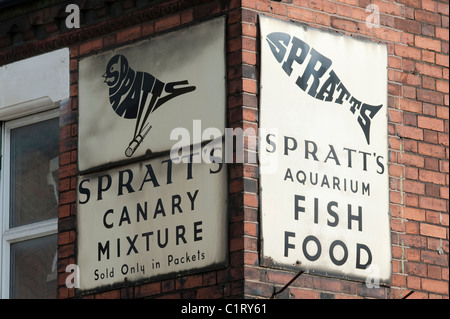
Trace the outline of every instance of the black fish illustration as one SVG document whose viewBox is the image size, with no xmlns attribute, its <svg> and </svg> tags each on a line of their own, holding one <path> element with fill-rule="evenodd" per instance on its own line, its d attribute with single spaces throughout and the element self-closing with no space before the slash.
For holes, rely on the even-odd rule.
<svg viewBox="0 0 450 319">
<path fill-rule="evenodd" d="M 266 40 L 273 55 L 289 78 L 293 73 L 293 68 L 299 65 L 305 64 L 300 76 L 293 79 L 299 88 L 314 98 L 322 101 L 335 103 L 339 105 L 345 105 L 351 113 L 357 115 L 356 119 L 363 131 L 367 144 L 370 145 L 370 133 L 371 121 L 377 113 L 383 106 L 383 104 L 373 105 L 364 102 L 358 99 L 350 93 L 334 71 L 332 67 L 333 63 L 331 59 L 321 54 L 307 43 L 299 38 L 282 32 L 274 32 L 267 35 Z"/>
<path fill-rule="evenodd" d="M 133 138 L 125 151 L 126 157 L 131 157 L 147 135 L 151 128 L 148 121 L 149 116 L 162 105 L 172 99 L 183 94 L 191 92 L 195 90 L 196 86 L 190 86 L 187 80 L 165 83 L 148 73 L 140 71 L 134 71 L 130 66 L 125 56 L 119 54 L 112 57 L 109 61 L 104 76 L 104 81 L 109 87 L 109 100 L 112 107 L 116 114 L 127 119 L 136 119 L 136 124 Z"/>
</svg>

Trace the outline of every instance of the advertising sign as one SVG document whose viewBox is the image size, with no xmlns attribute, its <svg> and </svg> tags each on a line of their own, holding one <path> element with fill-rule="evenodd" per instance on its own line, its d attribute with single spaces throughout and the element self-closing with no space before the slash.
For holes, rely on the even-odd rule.
<svg viewBox="0 0 450 319">
<path fill-rule="evenodd" d="M 226 166 L 215 158 L 214 150 L 224 149 L 220 138 L 211 143 L 208 134 L 198 134 L 199 125 L 205 128 L 212 127 L 223 135 L 225 128 L 225 19 L 221 17 L 203 23 L 101 54 L 84 58 L 80 62 L 79 95 L 79 141 L 78 156 L 79 174 L 77 184 L 77 262 L 81 290 L 90 290 L 132 282 L 155 280 L 224 266 L 227 261 L 227 177 Z M 193 161 L 199 151 L 207 153 L 209 161 Z M 213 148 L 198 148 L 206 142 Z M 172 152 L 174 145 L 184 152 Z M 186 133 L 181 139 L 174 131 Z"/>
<path fill-rule="evenodd" d="M 194 271 L 202 268 L 223 265 L 227 257 L 227 176 L 224 164 L 220 163 L 203 164 L 195 163 L 175 163 L 167 156 L 137 163 L 119 168 L 78 177 L 78 264 L 80 272 L 80 289 L 89 289 L 116 283 L 123 283 L 126 277 L 129 282 Z"/>
<path fill-rule="evenodd" d="M 181 127 L 192 131 L 193 120 L 202 120 L 202 127 L 213 127 L 223 130 L 225 126 L 225 52 L 224 43 L 225 29 L 224 17 L 215 19 L 98 55 L 91 56 L 80 60 L 79 103 L 79 171 L 84 171 L 151 154 L 157 154 L 171 149 L 175 142 L 170 137 L 173 128 Z"/>
<path fill-rule="evenodd" d="M 380 282 L 389 282 L 391 275 L 391 257 L 389 208 L 387 102 L 387 49 L 385 45 L 262 16 L 260 16 L 261 38 L 261 96 L 260 127 L 262 132 L 267 132 L 261 137 L 260 154 L 263 163 L 272 163 L 270 171 L 263 172 L 265 167 L 261 167 L 262 254 L 265 265 L 272 267 L 301 269 L 310 272 L 363 280 L 371 276 Z"/>
</svg>

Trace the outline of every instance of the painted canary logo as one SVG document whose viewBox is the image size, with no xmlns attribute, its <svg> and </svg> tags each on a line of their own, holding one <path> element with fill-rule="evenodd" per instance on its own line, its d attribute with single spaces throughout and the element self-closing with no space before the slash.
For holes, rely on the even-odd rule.
<svg viewBox="0 0 450 319">
<path fill-rule="evenodd" d="M 190 86 L 187 80 L 164 83 L 149 73 L 140 71 L 136 71 L 131 68 L 125 56 L 119 54 L 112 57 L 107 64 L 106 71 L 102 77 L 109 88 L 109 100 L 112 108 L 118 116 L 128 119 L 135 119 L 136 123 L 133 136 L 125 151 L 126 157 L 131 157 L 149 132 L 151 128 L 149 121 L 149 116 L 165 103 L 178 96 L 194 91 L 196 87 Z"/>
</svg>

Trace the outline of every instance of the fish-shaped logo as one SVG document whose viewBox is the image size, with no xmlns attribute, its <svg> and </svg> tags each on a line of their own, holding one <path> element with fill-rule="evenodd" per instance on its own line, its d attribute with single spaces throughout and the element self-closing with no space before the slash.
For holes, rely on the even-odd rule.
<svg viewBox="0 0 450 319">
<path fill-rule="evenodd" d="M 349 92 L 332 68 L 332 60 L 318 52 L 306 42 L 294 36 L 281 32 L 274 32 L 267 35 L 266 40 L 269 47 L 274 57 L 286 74 L 290 77 L 295 66 L 294 62 L 299 65 L 305 64 L 303 72 L 295 80 L 295 84 L 302 90 L 316 99 L 347 106 L 350 112 L 357 115 L 357 121 L 362 129 L 367 143 L 370 144 L 370 131 L 371 121 L 383 105 L 370 105 L 359 100 Z"/>
</svg>

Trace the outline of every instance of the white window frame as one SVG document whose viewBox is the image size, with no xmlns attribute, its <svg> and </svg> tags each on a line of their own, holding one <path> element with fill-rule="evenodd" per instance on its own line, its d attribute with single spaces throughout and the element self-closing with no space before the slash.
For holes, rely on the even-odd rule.
<svg viewBox="0 0 450 319">
<path fill-rule="evenodd" d="M 21 107 L 17 107 L 18 113 L 15 115 L 24 117 L 14 118 L 14 113 L 0 119 L 3 120 L 7 119 L 7 121 L 1 122 L 1 154 L 0 189 L 0 283 L 0 298 L 10 298 L 10 280 L 11 268 L 10 262 L 11 244 L 26 240 L 38 238 L 58 233 L 58 220 L 57 218 L 12 228 L 9 228 L 10 202 L 10 157 L 11 153 L 10 144 L 10 134 L 11 130 L 17 128 L 47 120 L 55 118 L 59 118 L 60 113 L 59 108 L 59 103 L 47 103 L 44 107 L 41 98 L 34 103 L 27 102 L 27 113 L 21 112 Z"/>
</svg>

